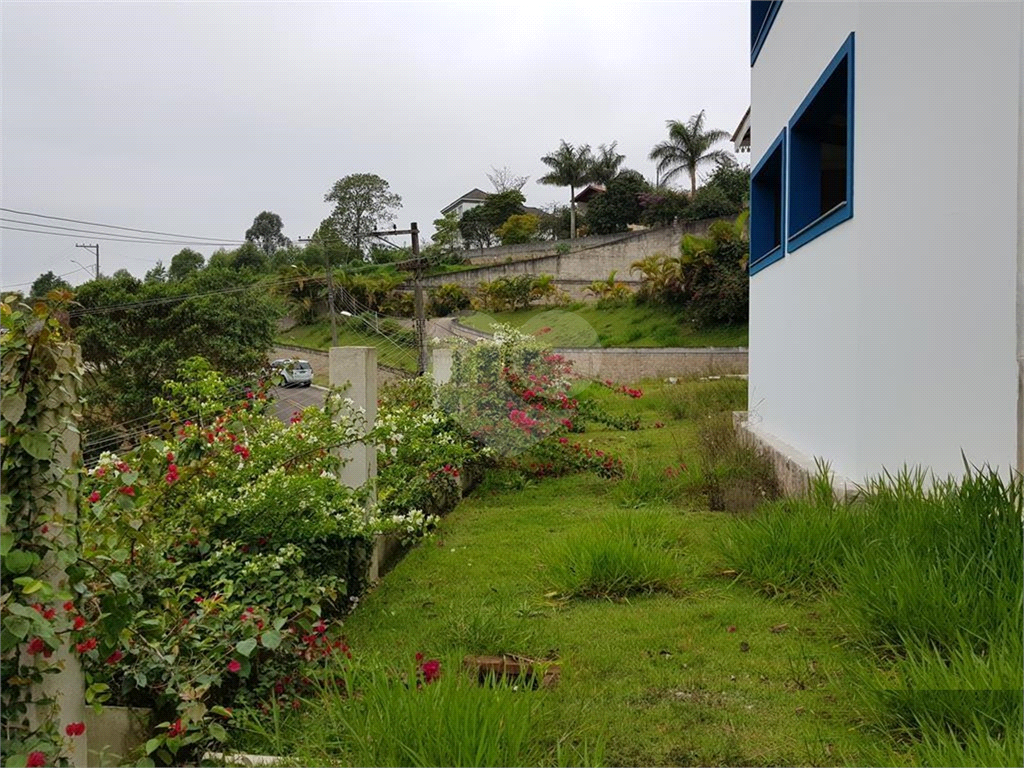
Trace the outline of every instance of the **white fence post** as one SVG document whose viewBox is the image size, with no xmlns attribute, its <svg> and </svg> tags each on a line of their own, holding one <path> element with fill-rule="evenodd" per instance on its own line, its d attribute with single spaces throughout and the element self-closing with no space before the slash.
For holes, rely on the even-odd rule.
<svg viewBox="0 0 1024 768">
<path fill-rule="evenodd" d="M 451 379 L 453 366 L 453 353 L 452 349 L 445 347 L 435 347 L 432 351 L 432 372 L 433 380 L 436 386 L 441 386 L 448 383 Z"/>
</svg>

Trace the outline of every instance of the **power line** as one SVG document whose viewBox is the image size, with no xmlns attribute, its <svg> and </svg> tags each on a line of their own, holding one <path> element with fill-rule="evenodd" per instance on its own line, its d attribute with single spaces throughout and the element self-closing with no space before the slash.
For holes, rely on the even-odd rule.
<svg viewBox="0 0 1024 768">
<path fill-rule="evenodd" d="M 43 214 L 36 213 L 0 207 L 0 211 L 31 217 L 97 226 L 107 229 L 113 229 L 148 234 L 158 235 L 166 237 L 192 239 L 209 241 L 220 240 L 228 244 L 240 241 L 231 239 L 203 237 L 128 227 L 119 225 L 113 225 Z"/>
<path fill-rule="evenodd" d="M 77 238 L 82 235 L 92 235 L 98 239 L 116 242 L 147 244 L 223 247 L 230 245 L 242 245 L 244 240 L 225 242 L 211 242 L 191 240 L 177 240 L 139 237 L 106 233 L 101 231 L 64 227 L 60 228 L 70 230 L 71 232 L 57 232 L 46 229 L 29 229 L 8 224 L 0 224 L 0 229 L 52 236 L 73 237 Z M 6 218 L 0 220 L 7 222 L 25 224 L 35 227 L 43 227 L 56 228 L 60 225 L 39 224 Z"/>
</svg>

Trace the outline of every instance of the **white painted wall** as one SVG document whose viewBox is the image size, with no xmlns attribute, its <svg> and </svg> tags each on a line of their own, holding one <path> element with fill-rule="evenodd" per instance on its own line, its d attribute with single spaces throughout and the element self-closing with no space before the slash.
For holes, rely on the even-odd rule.
<svg viewBox="0 0 1024 768">
<path fill-rule="evenodd" d="M 889 3 L 785 0 L 752 72 L 752 162 L 758 162 L 851 31 L 855 32 L 854 217 L 754 276 L 751 281 L 750 406 L 759 427 L 808 455 L 826 458 L 836 472 L 856 480 L 907 464 L 927 466 L 940 475 L 962 472 L 961 449 L 970 461 L 1010 467 L 1014 459 L 1016 394 L 1015 321 L 1016 233 L 1016 167 L 1021 3 L 999 2 Z"/>
</svg>

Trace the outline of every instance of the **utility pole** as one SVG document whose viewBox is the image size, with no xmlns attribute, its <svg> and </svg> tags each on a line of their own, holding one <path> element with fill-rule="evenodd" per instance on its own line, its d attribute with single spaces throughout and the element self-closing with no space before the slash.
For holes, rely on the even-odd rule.
<svg viewBox="0 0 1024 768">
<path fill-rule="evenodd" d="M 333 273 L 330 262 L 329 251 L 321 238 L 318 230 L 314 238 L 299 238 L 299 242 L 309 242 L 313 239 L 320 244 L 324 251 L 325 260 L 327 272 L 328 296 L 328 304 L 331 328 L 332 346 L 338 346 L 336 319 L 334 301 L 334 296 Z"/>
<path fill-rule="evenodd" d="M 419 230 L 416 222 L 412 222 L 408 230 L 400 230 L 396 229 L 361 233 L 367 236 L 381 237 L 407 234 L 411 235 L 412 264 L 414 271 L 415 336 L 418 353 L 418 361 L 417 365 L 418 375 L 422 375 L 426 372 L 428 363 L 426 335 L 425 310 L 423 296 L 422 278 L 423 262 L 420 257 L 419 244 Z"/>
<path fill-rule="evenodd" d="M 95 279 L 99 279 L 100 275 L 100 267 L 99 244 L 80 244 L 76 243 L 75 247 L 83 248 L 95 251 Z"/>
</svg>

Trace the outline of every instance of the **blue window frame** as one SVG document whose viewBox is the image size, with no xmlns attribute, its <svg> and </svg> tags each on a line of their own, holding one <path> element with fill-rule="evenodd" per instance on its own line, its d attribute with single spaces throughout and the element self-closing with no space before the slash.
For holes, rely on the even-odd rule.
<svg viewBox="0 0 1024 768">
<path fill-rule="evenodd" d="M 782 4 L 782 0 L 751 0 L 751 66 L 753 66 L 768 34 L 778 12 L 779 8 Z"/>
<path fill-rule="evenodd" d="M 789 122 L 787 226 L 788 251 L 792 252 L 853 216 L 854 120 L 854 34 L 851 33 Z"/>
<path fill-rule="evenodd" d="M 764 154 L 751 174 L 750 232 L 750 249 L 749 272 L 751 276 L 785 256 L 785 185 L 786 153 L 786 128 L 780 134 Z"/>
</svg>

